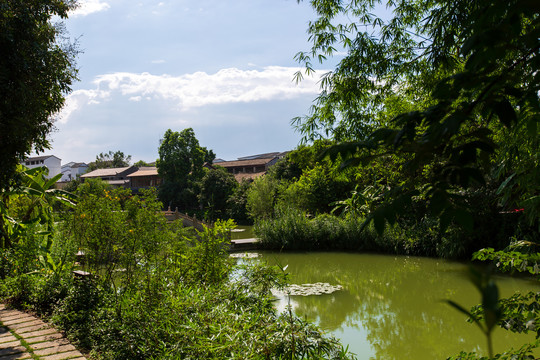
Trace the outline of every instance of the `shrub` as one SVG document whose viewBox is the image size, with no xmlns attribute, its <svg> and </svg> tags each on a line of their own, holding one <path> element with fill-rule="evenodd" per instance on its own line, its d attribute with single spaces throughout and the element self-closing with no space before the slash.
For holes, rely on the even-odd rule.
<svg viewBox="0 0 540 360">
<path fill-rule="evenodd" d="M 317 251 L 336 250 L 371 251 L 385 253 L 440 257 L 444 258 L 461 259 L 470 257 L 476 243 L 477 236 L 473 234 L 466 235 L 458 228 L 452 225 L 444 234 L 440 234 L 438 221 L 434 218 L 426 217 L 417 220 L 411 219 L 401 219 L 392 227 L 387 227 L 381 235 L 377 233 L 372 224 L 364 227 L 364 218 L 349 216 L 344 218 L 326 214 L 317 215 L 313 217 L 299 210 L 291 208 L 279 208 L 274 219 L 263 219 L 256 222 L 254 230 L 264 248 L 276 250 L 313 250 Z"/>
<path fill-rule="evenodd" d="M 281 208 L 275 218 L 257 221 L 254 230 L 260 240 L 262 246 L 269 249 L 304 250 L 376 250 L 373 230 L 361 231 L 363 219 L 355 218 L 342 219 L 328 214 L 324 214 L 313 217 L 299 210 L 290 208 Z"/>
<path fill-rule="evenodd" d="M 336 359 L 347 358 L 338 342 L 325 337 L 313 326 L 292 316 L 277 316 L 268 288 L 281 281 L 276 270 L 262 267 L 236 271 L 227 252 L 229 230 L 234 225 L 232 221 L 218 221 L 213 227 L 191 236 L 177 224 L 168 225 L 157 211 L 160 207 L 153 192 L 134 197 L 122 190 L 104 190 L 102 197 L 90 193 L 81 196 L 79 204 L 67 218 L 60 236 L 55 237 L 54 251 L 38 259 L 39 252 L 21 253 L 20 258 L 6 252 L 3 262 L 9 273 L 0 285 L 0 295 L 15 306 L 34 309 L 46 314 L 52 314 L 52 319 L 71 339 L 92 352 L 96 359 L 145 359 L 212 358 L 227 359 L 293 358 Z M 72 252 L 74 243 L 86 253 L 85 268 L 94 272 L 91 278 L 71 279 L 72 256 L 54 258 L 62 253 L 62 243 Z M 32 265 L 24 269 L 40 269 L 32 273 L 14 274 L 22 259 L 32 259 Z"/>
</svg>

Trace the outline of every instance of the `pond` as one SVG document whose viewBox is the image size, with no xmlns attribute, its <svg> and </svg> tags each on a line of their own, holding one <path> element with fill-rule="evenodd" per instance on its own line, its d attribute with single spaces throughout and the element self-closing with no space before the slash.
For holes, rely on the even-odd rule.
<svg viewBox="0 0 540 360">
<path fill-rule="evenodd" d="M 232 231 L 231 232 L 231 240 L 243 239 L 254 238 L 255 236 L 253 230 L 253 226 L 249 226 L 249 225 L 245 226 L 239 225 Z"/>
<path fill-rule="evenodd" d="M 467 264 L 436 259 L 368 254 L 342 253 L 277 253 L 260 251 L 258 259 L 287 268 L 291 283 L 297 284 L 323 282 L 333 285 L 341 285 L 343 289 L 331 294 L 306 296 L 281 296 L 276 306 L 282 312 L 289 302 L 296 314 L 318 324 L 324 331 L 337 338 L 361 359 L 445 359 L 462 351 L 477 351 L 485 355 L 486 342 L 478 327 L 465 321 L 465 316 L 449 306 L 444 300 L 451 299 L 468 308 L 480 302 L 479 294 L 467 279 Z M 516 292 L 540 291 L 538 283 L 531 280 L 502 277 L 496 277 L 501 296 L 507 297 Z M 511 347 L 515 348 L 534 339 L 534 335 L 516 334 L 497 328 L 494 333 L 494 350 L 499 353 Z"/>
</svg>

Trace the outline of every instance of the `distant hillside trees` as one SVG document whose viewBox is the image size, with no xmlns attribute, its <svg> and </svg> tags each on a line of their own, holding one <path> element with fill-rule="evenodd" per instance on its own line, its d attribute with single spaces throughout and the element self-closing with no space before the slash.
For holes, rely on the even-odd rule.
<svg viewBox="0 0 540 360">
<path fill-rule="evenodd" d="M 96 155 L 96 160 L 90 163 L 89 164 L 88 171 L 93 171 L 97 169 L 110 168 L 117 168 L 126 167 L 130 166 L 131 159 L 131 155 L 126 155 L 120 151 L 112 152 L 114 151 L 109 151 L 109 152 Z"/>
</svg>

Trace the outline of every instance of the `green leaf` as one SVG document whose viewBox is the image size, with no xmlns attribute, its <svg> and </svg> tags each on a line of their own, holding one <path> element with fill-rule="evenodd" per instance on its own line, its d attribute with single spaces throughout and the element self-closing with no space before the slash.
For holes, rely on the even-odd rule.
<svg viewBox="0 0 540 360">
<path fill-rule="evenodd" d="M 496 192 L 497 195 L 500 195 L 504 190 L 508 184 L 514 177 L 517 174 L 515 173 L 514 173 L 509 176 L 509 177 L 505 179 L 498 188 Z"/>
<path fill-rule="evenodd" d="M 55 186 L 56 182 L 60 180 L 62 176 L 62 174 L 60 173 L 46 181 L 44 185 L 43 186 L 44 189 L 49 189 Z"/>
<path fill-rule="evenodd" d="M 482 325 L 478 319 L 466 309 L 457 303 L 451 300 L 445 300 L 448 304 L 464 314 L 469 318 L 476 324 L 478 325 L 483 332 L 485 331 Z"/>
<path fill-rule="evenodd" d="M 487 330 L 489 333 L 496 325 L 499 320 L 500 316 L 500 311 L 498 302 L 499 298 L 498 289 L 496 285 L 493 281 L 489 281 L 486 285 L 482 292 L 482 302 Z"/>
</svg>

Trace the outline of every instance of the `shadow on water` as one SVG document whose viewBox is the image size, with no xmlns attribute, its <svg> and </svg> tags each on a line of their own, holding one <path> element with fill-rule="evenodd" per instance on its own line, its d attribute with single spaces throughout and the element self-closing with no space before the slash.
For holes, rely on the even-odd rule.
<svg viewBox="0 0 540 360">
<path fill-rule="evenodd" d="M 282 253 L 262 252 L 262 259 L 271 264 L 288 265 L 287 271 L 290 275 L 291 282 L 296 284 L 322 282 L 343 286 L 343 290 L 328 295 L 312 296 L 291 296 L 291 303 L 296 314 L 315 322 L 326 331 L 340 339 L 361 359 L 444 359 L 463 350 L 484 352 L 485 340 L 477 327 L 466 322 L 464 316 L 447 305 L 443 300 L 451 299 L 467 307 L 477 304 L 480 300 L 479 295 L 469 282 L 466 273 L 466 264 L 436 259 L 366 254 L 332 253 Z M 497 328 L 494 339 L 495 351 L 500 352 L 511 347 L 517 347 L 534 339 L 533 335 L 518 335 Z M 537 282 L 500 276 L 497 280 L 502 296 L 506 297 L 518 291 L 540 290 Z M 277 306 L 283 309 L 287 303 L 287 298 L 282 298 Z"/>
</svg>

